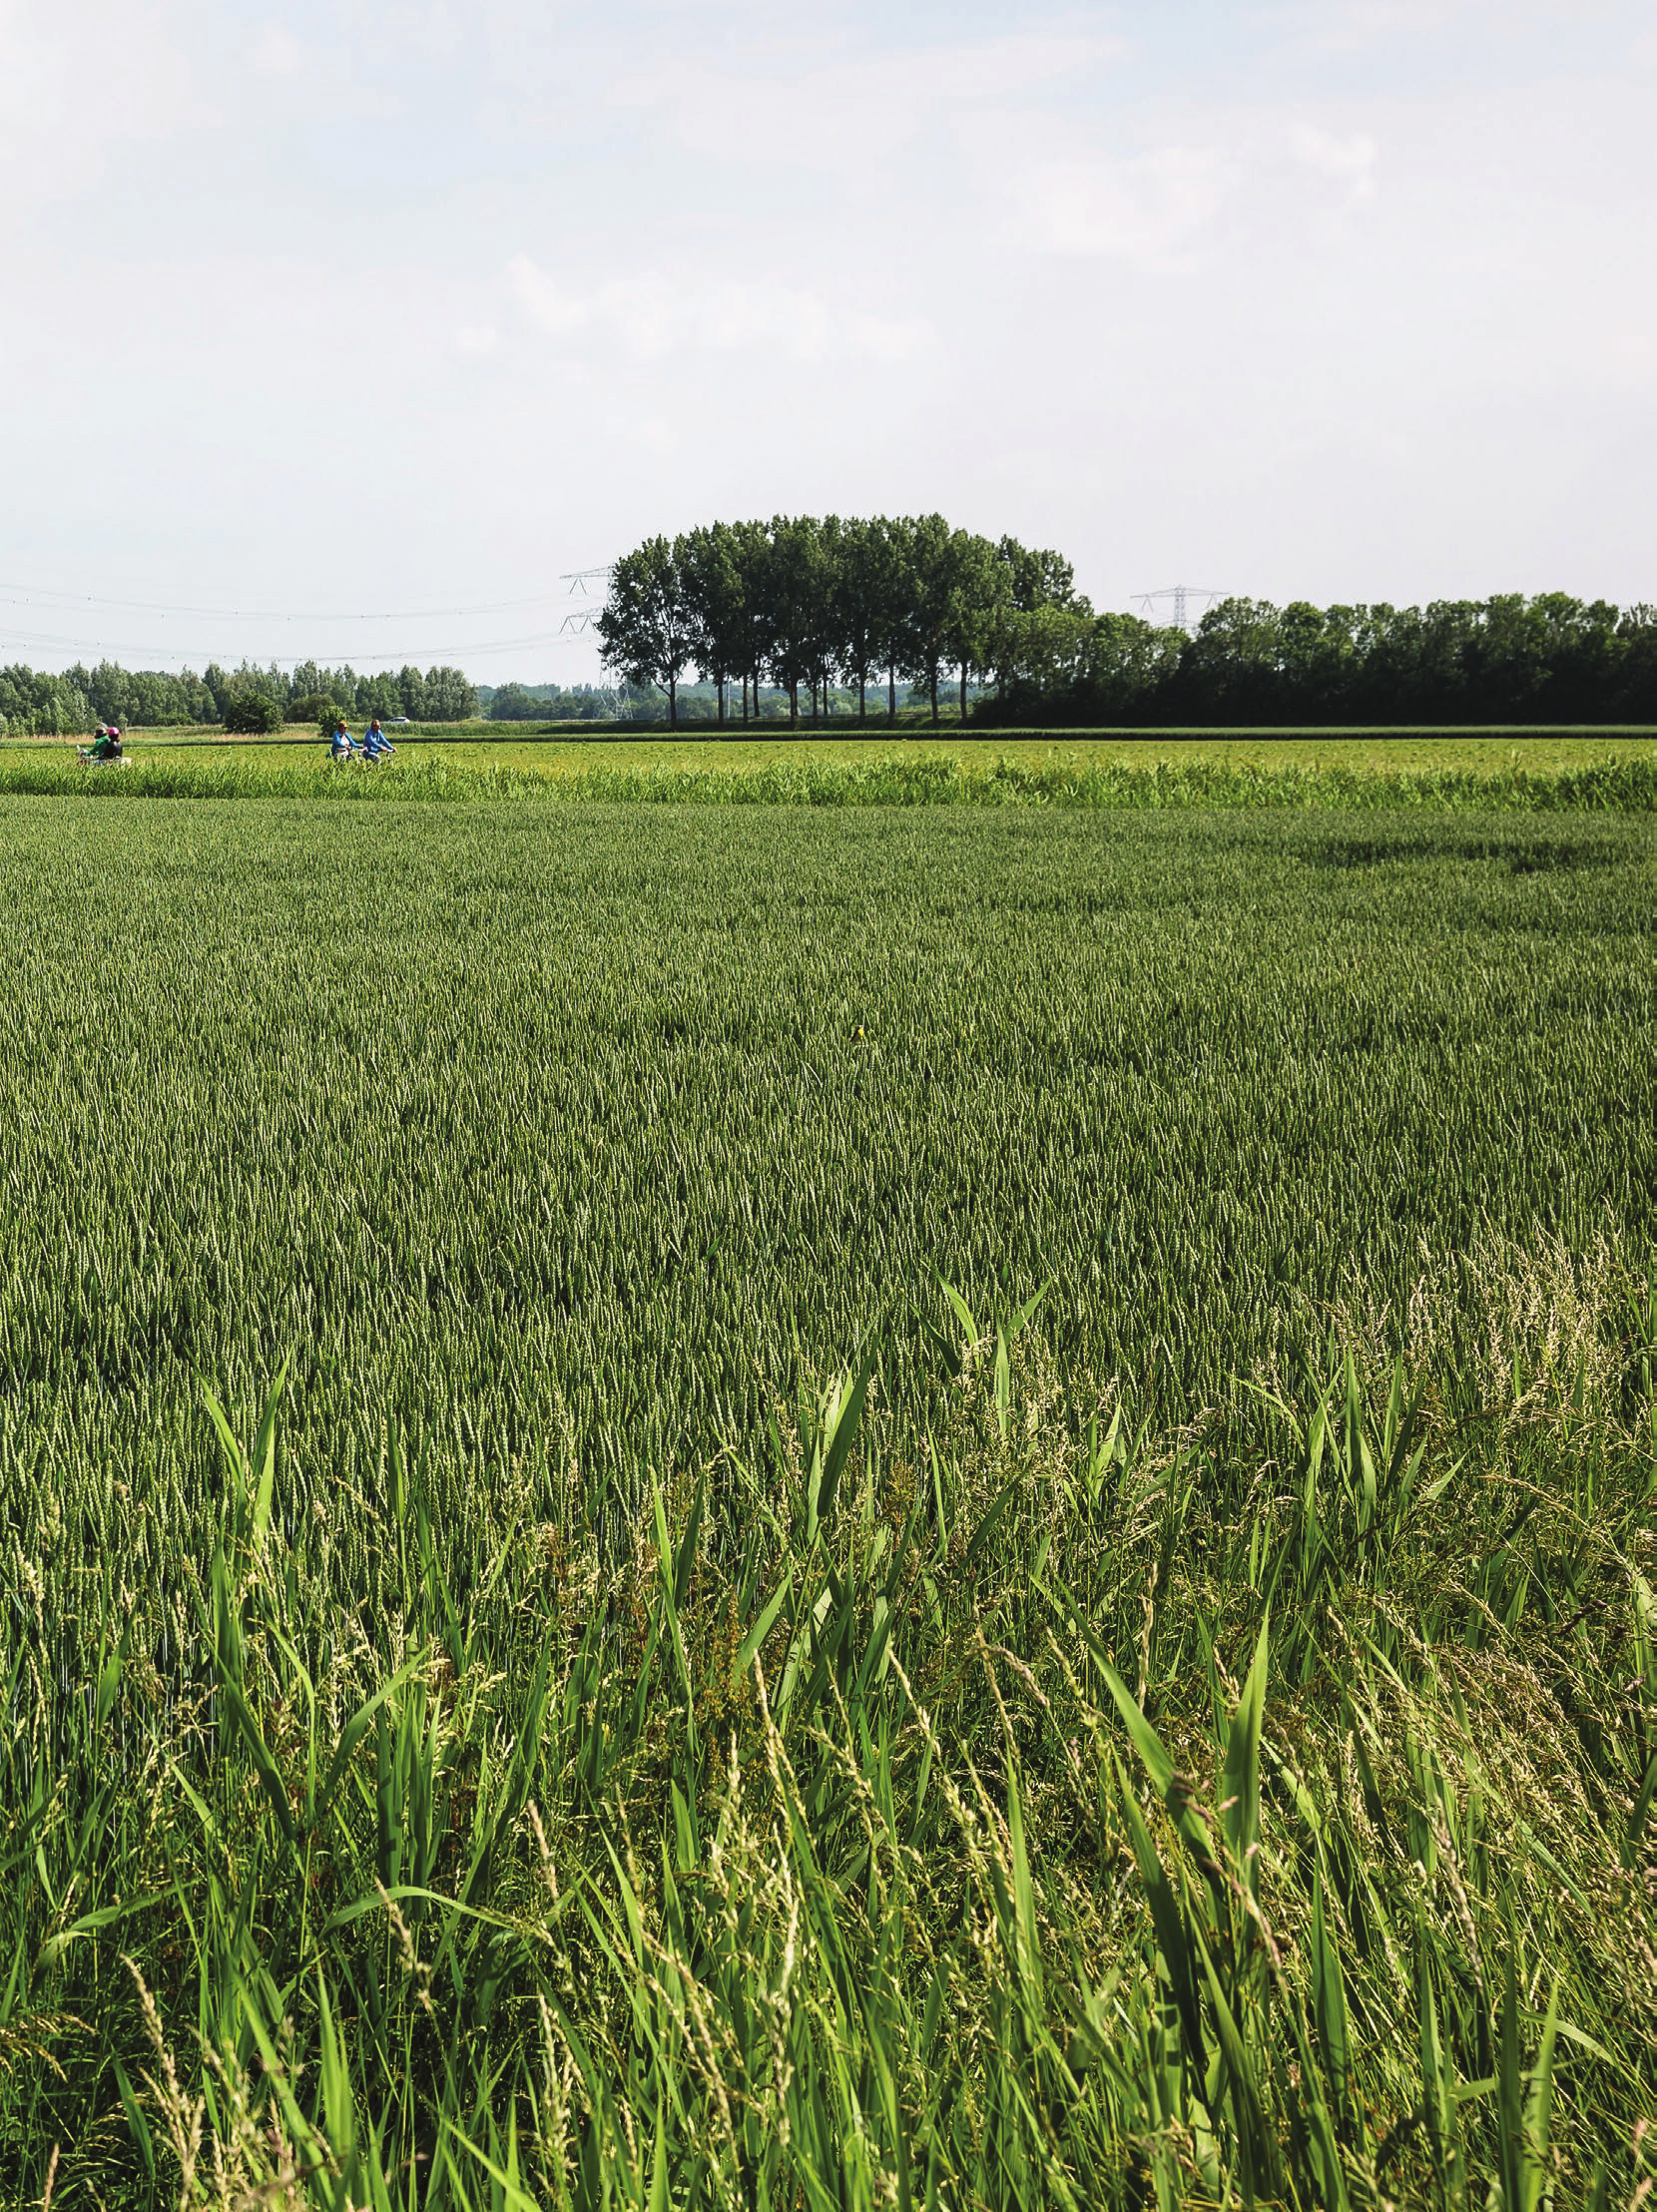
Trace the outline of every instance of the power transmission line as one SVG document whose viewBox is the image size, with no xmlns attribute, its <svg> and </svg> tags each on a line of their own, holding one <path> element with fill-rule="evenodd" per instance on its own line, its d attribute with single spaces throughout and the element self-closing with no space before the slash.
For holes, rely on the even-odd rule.
<svg viewBox="0 0 1657 2212">
<path fill-rule="evenodd" d="M 135 612 L 205 621 L 364 624 L 408 620 L 452 620 L 531 609 L 555 610 L 560 597 L 576 596 L 589 602 L 561 619 L 556 628 L 504 638 L 458 641 L 367 654 L 340 641 L 335 648 L 363 666 L 397 666 L 446 654 L 472 655 L 555 645 L 590 631 L 602 607 L 591 603 L 590 592 L 601 578 L 607 586 L 613 563 L 561 574 L 556 580 L 569 588 L 563 595 L 547 590 L 523 598 L 459 607 L 437 607 L 380 613 L 304 614 L 266 608 L 223 609 L 126 599 L 0 581 L 0 607 L 32 607 L 47 616 L 74 616 L 88 610 L 96 624 L 104 612 Z M 44 648 L 71 654 L 121 654 L 143 659 L 206 663 L 218 659 L 224 647 L 141 644 L 83 633 L 67 634 L 0 625 L 0 639 L 16 647 Z M 264 656 L 263 665 L 293 668 L 318 659 L 314 653 Z"/>
<path fill-rule="evenodd" d="M 594 580 L 603 578 L 607 589 L 615 564 L 609 563 L 559 575 L 559 581 L 569 587 L 567 596 L 587 600 Z M 560 627 L 562 633 L 579 636 L 593 628 L 602 609 L 587 604 L 566 615 Z"/>
<path fill-rule="evenodd" d="M 1182 584 L 1133 595 L 1134 603 L 1149 620 L 1157 621 L 1157 605 L 1163 602 L 1171 602 L 1171 612 L 1163 619 L 1165 624 L 1189 632 L 1194 626 L 1190 616 L 1190 602 L 1195 599 L 1204 602 L 1203 610 L 1232 595 L 1220 588 L 1196 587 Z"/>
<path fill-rule="evenodd" d="M 48 587 L 0 582 L 0 604 L 17 606 L 48 602 L 43 612 L 67 612 L 84 607 L 182 616 L 206 620 L 259 620 L 313 623 L 334 622 L 344 623 L 467 618 L 548 605 L 557 595 L 544 591 L 527 597 L 470 606 L 354 613 L 304 613 L 264 608 L 205 608 L 67 592 Z"/>
<path fill-rule="evenodd" d="M 217 659 L 222 648 L 143 645 L 107 638 L 32 632 L 0 627 L 0 638 L 15 645 L 52 648 L 76 656 L 87 653 L 115 654 L 204 663 Z M 445 654 L 471 655 L 554 645 L 566 641 L 565 628 L 559 628 L 507 638 L 453 642 L 385 652 L 352 654 L 353 663 L 365 666 L 398 666 L 437 658 Z M 261 664 L 291 668 L 317 660 L 315 653 L 266 656 Z"/>
</svg>

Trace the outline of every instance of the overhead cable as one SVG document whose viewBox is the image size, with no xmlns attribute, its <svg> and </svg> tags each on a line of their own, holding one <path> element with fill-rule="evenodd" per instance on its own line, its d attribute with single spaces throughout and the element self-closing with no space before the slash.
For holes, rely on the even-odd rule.
<svg viewBox="0 0 1657 2212">
<path fill-rule="evenodd" d="M 374 613 L 297 613 L 286 610 L 206 608 L 107 597 L 15 583 L 0 582 L 0 604 L 18 606 L 43 601 L 61 602 L 42 611 L 59 612 L 81 607 L 104 608 L 216 620 L 363 623 L 399 620 L 457 619 L 549 605 L 563 595 L 545 591 L 528 597 L 465 607 L 442 607 Z"/>
</svg>

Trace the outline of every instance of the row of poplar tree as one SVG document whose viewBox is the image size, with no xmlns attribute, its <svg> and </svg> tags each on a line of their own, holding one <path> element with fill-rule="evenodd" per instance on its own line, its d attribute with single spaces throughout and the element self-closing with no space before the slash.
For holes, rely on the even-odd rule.
<svg viewBox="0 0 1657 2212">
<path fill-rule="evenodd" d="M 995 542 L 951 527 L 940 514 L 917 517 L 855 519 L 799 517 L 701 527 L 674 538 L 654 537 L 615 564 L 598 630 L 604 662 L 629 684 L 660 686 L 676 723 L 680 682 L 692 666 L 717 689 L 719 721 L 727 720 L 728 688 L 740 685 L 742 721 L 765 681 L 788 692 L 791 721 L 799 721 L 801 689 L 827 703 L 831 684 L 855 687 L 862 718 L 870 684 L 885 676 L 888 716 L 895 717 L 898 677 L 925 690 L 935 719 L 946 670 L 956 675 L 964 717 L 969 687 L 996 674 L 1006 616 L 1042 609 L 1092 611 L 1075 593 L 1072 566 L 1057 552 L 1028 550 L 1009 536 Z"/>
<path fill-rule="evenodd" d="M 201 726 L 242 721 L 251 727 L 312 722 L 331 709 L 355 720 L 408 718 L 411 722 L 456 723 L 477 714 L 477 692 L 459 668 L 406 666 L 397 674 L 359 675 L 349 667 L 329 668 L 311 660 L 288 671 L 245 663 L 233 672 L 212 663 L 203 674 L 133 671 L 107 660 L 90 669 L 80 663 L 58 675 L 39 674 L 23 666 L 0 667 L 0 736 L 83 734 L 97 722 L 114 723 L 125 729 Z"/>
<path fill-rule="evenodd" d="M 616 564 L 598 627 L 605 662 L 630 684 L 659 687 L 676 722 L 679 685 L 691 668 L 717 689 L 718 719 L 749 714 L 764 681 L 785 689 L 796 721 L 803 687 L 828 710 L 830 684 L 854 687 L 862 719 L 870 686 L 884 680 L 886 715 L 895 718 L 899 677 L 922 691 L 936 720 L 941 685 L 958 686 L 961 715 L 998 723 L 1175 726 L 1657 722 L 1657 610 L 1549 594 L 1513 594 L 1400 608 L 1387 604 L 1282 607 L 1238 596 L 1211 606 L 1194 633 L 1091 607 L 1063 555 L 957 529 L 937 515 L 861 520 L 801 517 L 709 526 L 647 541 Z"/>
</svg>

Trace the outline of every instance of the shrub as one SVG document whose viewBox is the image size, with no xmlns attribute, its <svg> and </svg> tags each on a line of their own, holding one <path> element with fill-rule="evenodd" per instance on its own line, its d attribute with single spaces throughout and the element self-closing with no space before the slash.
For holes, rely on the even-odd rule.
<svg viewBox="0 0 1657 2212">
<path fill-rule="evenodd" d="M 228 733 L 248 735 L 267 734 L 282 727 L 283 709 L 279 703 L 259 694 L 244 693 L 231 696 L 226 703 L 224 713 L 224 727 Z"/>
<path fill-rule="evenodd" d="M 321 723 L 327 718 L 330 731 L 333 719 L 339 711 L 337 703 L 326 693 L 314 692 L 291 700 L 285 710 L 285 720 L 288 724 Z"/>
</svg>

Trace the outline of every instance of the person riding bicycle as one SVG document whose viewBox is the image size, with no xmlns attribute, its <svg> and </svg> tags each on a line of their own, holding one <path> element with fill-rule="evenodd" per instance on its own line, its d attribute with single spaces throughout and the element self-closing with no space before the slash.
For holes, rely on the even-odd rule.
<svg viewBox="0 0 1657 2212">
<path fill-rule="evenodd" d="M 362 752 L 367 765 L 373 765 L 384 756 L 394 754 L 396 748 L 382 730 L 378 718 L 373 718 L 363 741 Z"/>
<path fill-rule="evenodd" d="M 94 742 L 87 757 L 94 763 L 101 764 L 120 761 L 123 757 L 122 734 L 118 726 L 100 723 Z"/>
<path fill-rule="evenodd" d="M 342 718 L 336 723 L 330 743 L 330 759 L 336 763 L 345 761 L 352 757 L 354 749 L 353 741 Z"/>
</svg>

